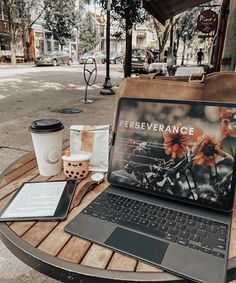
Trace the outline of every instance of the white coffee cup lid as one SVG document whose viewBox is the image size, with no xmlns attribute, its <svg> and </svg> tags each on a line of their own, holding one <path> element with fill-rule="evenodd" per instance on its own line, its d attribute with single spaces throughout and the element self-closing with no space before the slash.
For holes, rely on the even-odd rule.
<svg viewBox="0 0 236 283">
<path fill-rule="evenodd" d="M 74 162 L 79 161 L 85 161 L 90 159 L 90 156 L 85 154 L 72 154 L 69 156 L 62 156 L 62 159 L 65 161 L 69 161 L 73 162 L 74 160 Z"/>
</svg>

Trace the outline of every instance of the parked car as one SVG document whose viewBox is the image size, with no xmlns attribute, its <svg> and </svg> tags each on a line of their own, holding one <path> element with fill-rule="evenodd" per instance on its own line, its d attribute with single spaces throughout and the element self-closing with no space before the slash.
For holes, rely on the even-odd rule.
<svg viewBox="0 0 236 283">
<path fill-rule="evenodd" d="M 110 63 L 114 63 L 114 64 L 118 63 L 122 63 L 123 59 L 123 55 L 121 53 L 117 52 L 111 52 L 110 55 Z M 106 61 L 106 57 L 104 57 L 104 59 L 102 61 L 103 65 Z"/>
<path fill-rule="evenodd" d="M 102 63 L 102 62 L 105 58 L 104 54 L 103 53 L 99 51 L 93 52 L 90 51 L 86 53 L 81 56 L 79 61 L 81 65 L 82 64 L 85 64 L 86 60 L 91 57 L 92 58 L 97 62 L 95 63 Z M 87 61 L 89 62 L 87 63 L 92 63 L 92 59 Z"/>
<path fill-rule="evenodd" d="M 154 62 L 154 55 L 150 50 L 144 49 L 133 49 L 132 52 L 132 58 L 131 67 L 132 73 L 148 73 L 149 71 L 149 65 Z"/>
<path fill-rule="evenodd" d="M 61 64 L 66 64 L 71 65 L 72 63 L 72 59 L 68 53 L 64 51 L 53 51 L 37 56 L 34 61 L 34 62 L 36 65 L 37 66 L 44 66 L 48 65 L 57 66 Z"/>
</svg>

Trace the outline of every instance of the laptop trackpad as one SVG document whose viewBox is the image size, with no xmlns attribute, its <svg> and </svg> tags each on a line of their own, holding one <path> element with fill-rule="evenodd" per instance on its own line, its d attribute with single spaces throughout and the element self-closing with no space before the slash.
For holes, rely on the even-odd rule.
<svg viewBox="0 0 236 283">
<path fill-rule="evenodd" d="M 166 251 L 168 244 L 164 242 L 135 232 L 117 227 L 105 242 L 105 244 L 117 250 L 122 251 L 129 254 L 137 257 L 157 264 L 161 263 Z"/>
</svg>

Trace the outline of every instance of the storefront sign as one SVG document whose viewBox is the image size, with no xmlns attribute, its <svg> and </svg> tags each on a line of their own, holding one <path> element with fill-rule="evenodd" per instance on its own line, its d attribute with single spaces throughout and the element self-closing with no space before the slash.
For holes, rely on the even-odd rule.
<svg viewBox="0 0 236 283">
<path fill-rule="evenodd" d="M 204 33 L 209 33 L 213 31 L 217 28 L 218 20 L 218 14 L 211 10 L 206 10 L 199 15 L 198 20 L 197 26 L 199 31 L 203 32 Z"/>
<path fill-rule="evenodd" d="M 1 20 L 0 21 L 0 33 L 9 33 L 9 29 L 8 22 Z"/>
</svg>

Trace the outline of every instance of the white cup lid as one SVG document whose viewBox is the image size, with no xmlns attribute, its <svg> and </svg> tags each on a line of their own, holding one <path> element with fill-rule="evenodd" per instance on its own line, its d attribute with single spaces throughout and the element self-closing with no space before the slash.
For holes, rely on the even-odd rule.
<svg viewBox="0 0 236 283">
<path fill-rule="evenodd" d="M 86 161 L 90 159 L 90 156 L 85 154 L 72 154 L 69 156 L 62 156 L 62 159 L 65 161 L 69 161 L 73 162 L 74 160 L 74 162 L 79 161 Z"/>
</svg>

